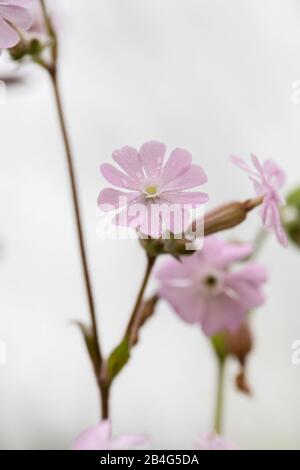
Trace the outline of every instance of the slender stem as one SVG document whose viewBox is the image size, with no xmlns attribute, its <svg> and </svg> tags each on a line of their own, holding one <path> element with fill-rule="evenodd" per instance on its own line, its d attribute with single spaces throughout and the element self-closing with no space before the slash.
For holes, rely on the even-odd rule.
<svg viewBox="0 0 300 470">
<path fill-rule="evenodd" d="M 145 320 L 144 318 L 140 319 L 140 314 L 145 292 L 156 258 L 148 256 L 147 259 L 147 265 L 140 289 L 137 296 L 132 313 L 122 340 L 128 340 L 128 348 L 131 349 L 136 344 L 138 336 L 138 330 Z M 106 368 L 107 364 L 104 360 L 102 363 L 102 372 L 98 382 L 100 388 L 102 408 L 102 419 L 107 419 L 109 416 L 109 406 L 111 386 L 114 379 L 108 376 Z"/>
<path fill-rule="evenodd" d="M 214 427 L 214 431 L 218 434 L 222 433 L 223 412 L 224 396 L 224 387 L 225 369 L 225 365 L 226 361 L 218 359 L 218 373 L 217 378 L 216 399 L 215 404 Z"/>
<path fill-rule="evenodd" d="M 134 307 L 129 321 L 125 333 L 124 338 L 129 337 L 129 344 L 132 345 L 133 338 L 135 329 L 138 325 L 139 317 L 140 310 L 144 296 L 145 291 L 156 259 L 157 258 L 148 256 L 147 259 L 147 264 L 145 272 L 140 289 L 138 293 Z"/>
<path fill-rule="evenodd" d="M 102 385 L 100 388 L 101 396 L 101 416 L 103 420 L 108 419 L 110 414 L 109 412 L 110 396 L 110 386 L 106 386 Z"/>
<path fill-rule="evenodd" d="M 250 257 L 252 260 L 257 258 L 261 251 L 265 242 L 267 239 L 268 235 L 268 231 L 264 228 L 260 228 L 254 240 L 253 246 L 254 244 L 254 250 L 252 254 Z"/>
<path fill-rule="evenodd" d="M 100 367 L 102 360 L 100 345 L 97 326 L 95 306 L 92 289 L 85 246 L 83 230 L 80 209 L 77 185 L 74 170 L 73 160 L 71 148 L 65 121 L 63 109 L 56 72 L 55 70 L 49 70 L 50 75 L 53 86 L 55 101 L 58 113 L 59 121 L 66 153 L 66 158 L 71 187 L 71 191 L 74 208 L 77 233 L 83 272 L 85 286 L 89 309 L 91 319 L 96 351 L 98 366 Z"/>
</svg>

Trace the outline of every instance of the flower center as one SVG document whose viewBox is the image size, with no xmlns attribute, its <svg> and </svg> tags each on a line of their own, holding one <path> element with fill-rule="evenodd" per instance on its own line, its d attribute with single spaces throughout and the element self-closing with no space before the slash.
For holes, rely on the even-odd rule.
<svg viewBox="0 0 300 470">
<path fill-rule="evenodd" d="M 144 190 L 144 193 L 147 199 L 148 198 L 153 198 L 157 196 L 158 194 L 158 190 L 157 186 L 153 185 L 149 185 L 151 186 L 147 186 Z"/>
<path fill-rule="evenodd" d="M 222 273 L 216 270 L 211 270 L 211 271 L 204 274 L 200 280 L 200 288 L 202 293 L 206 295 L 213 296 L 218 295 L 223 289 L 224 285 L 224 281 Z"/>
<path fill-rule="evenodd" d="M 213 275 L 208 275 L 203 281 L 205 285 L 209 288 L 214 288 L 217 284 L 218 283 L 218 279 Z"/>
</svg>

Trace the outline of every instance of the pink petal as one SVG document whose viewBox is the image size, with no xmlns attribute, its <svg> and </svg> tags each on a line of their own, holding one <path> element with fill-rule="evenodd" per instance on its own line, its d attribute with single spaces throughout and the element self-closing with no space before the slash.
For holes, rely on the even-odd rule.
<svg viewBox="0 0 300 470">
<path fill-rule="evenodd" d="M 287 247 L 288 243 L 288 241 L 287 236 L 282 224 L 281 220 L 280 211 L 275 202 L 272 206 L 273 218 L 273 225 L 275 230 L 276 236 L 279 242 L 283 247 Z"/>
<path fill-rule="evenodd" d="M 159 205 L 152 203 L 148 203 L 146 207 L 147 209 L 141 222 L 139 226 L 139 230 L 140 230 L 142 234 L 149 236 L 153 238 L 157 238 L 161 237 L 163 230 L 162 222 L 160 214 Z"/>
<path fill-rule="evenodd" d="M 141 158 L 142 164 L 146 174 L 150 178 L 157 178 L 160 176 L 166 149 L 165 145 L 159 142 L 153 141 L 144 144 L 141 148 L 139 153 Z"/>
<path fill-rule="evenodd" d="M 28 5 L 34 1 L 37 1 L 35 0 L 0 0 L 0 2 L 11 5 L 24 6 Z"/>
<path fill-rule="evenodd" d="M 173 192 L 164 192 L 160 195 L 159 199 L 163 201 L 167 201 L 172 204 L 188 205 L 194 208 L 194 207 L 207 202 L 209 198 L 206 193 L 198 192 Z"/>
<path fill-rule="evenodd" d="M 263 166 L 263 170 L 267 178 L 268 182 L 271 182 L 273 186 L 277 189 L 281 189 L 284 184 L 285 184 L 286 178 L 285 172 L 273 161 L 272 160 L 269 160 L 265 161 Z"/>
<path fill-rule="evenodd" d="M 126 450 L 135 449 L 138 447 L 145 447 L 150 444 L 149 443 L 149 437 L 145 434 L 128 434 L 115 438 L 111 443 L 111 450 Z"/>
<path fill-rule="evenodd" d="M 112 223 L 119 226 L 125 226 L 134 228 L 138 228 L 144 219 L 145 217 L 145 211 L 147 211 L 147 205 L 144 197 L 140 195 L 140 197 L 131 202 L 119 213 L 113 218 Z"/>
<path fill-rule="evenodd" d="M 174 234 L 178 234 L 182 233 L 186 230 L 189 225 L 190 219 L 190 213 L 184 208 L 178 204 L 174 204 L 166 209 L 162 204 L 161 211 L 161 216 L 163 227 L 167 229 L 170 232 Z"/>
<path fill-rule="evenodd" d="M 88 429 L 81 434 L 75 441 L 72 447 L 73 450 L 110 450 L 111 425 L 109 420 L 105 420 L 96 426 Z"/>
<path fill-rule="evenodd" d="M 227 450 L 239 450 L 235 445 L 225 439 L 221 436 L 216 434 L 209 433 L 207 434 L 201 435 L 198 439 L 196 443 L 195 449 L 202 450 L 222 450 L 220 451 Z"/>
<path fill-rule="evenodd" d="M 205 305 L 203 301 L 194 287 L 162 286 L 158 292 L 160 296 L 168 301 L 179 316 L 182 320 L 186 322 L 191 324 L 198 323 L 204 313 Z"/>
<path fill-rule="evenodd" d="M 246 310 L 251 310 L 249 309 L 255 308 L 261 305 L 265 302 L 265 296 L 261 289 L 261 284 L 266 282 L 267 277 L 266 272 L 264 268 L 254 263 L 248 265 L 241 271 L 233 273 L 228 273 L 226 280 L 226 285 L 237 294 L 240 302 Z"/>
<path fill-rule="evenodd" d="M 246 313 L 246 311 L 242 305 L 237 301 L 224 294 L 221 294 L 215 297 L 210 297 L 207 302 L 207 309 L 202 319 L 201 324 L 203 332 L 208 336 L 212 336 L 226 329 L 232 331 L 238 328 L 244 320 Z"/>
<path fill-rule="evenodd" d="M 23 30 L 28 30 L 31 26 L 33 22 L 33 17 L 31 13 L 28 9 L 21 6 L 9 5 L 0 5 L 0 15 L 6 20 L 12 23 L 19 28 Z"/>
<path fill-rule="evenodd" d="M 112 157 L 120 166 L 127 175 L 139 182 L 144 179 L 144 173 L 143 171 L 140 157 L 137 151 L 131 147 L 127 146 L 119 150 L 114 151 Z"/>
<path fill-rule="evenodd" d="M 167 284 L 171 281 L 175 279 L 181 279 L 185 278 L 187 274 L 186 267 L 184 262 L 180 262 L 170 256 L 165 261 L 155 272 L 155 279 L 162 281 Z"/>
<path fill-rule="evenodd" d="M 1 16 L 0 17 L 0 49 L 4 49 L 13 47 L 19 42 L 20 38 L 16 31 L 3 20 Z M 0 16 L 1 14 L 1 9 L 0 11 Z"/>
<path fill-rule="evenodd" d="M 173 150 L 162 171 L 162 176 L 163 184 L 166 185 L 166 184 L 182 175 L 188 170 L 190 166 L 192 161 L 192 157 L 190 153 L 186 150 L 177 148 L 178 149 Z"/>
<path fill-rule="evenodd" d="M 254 284 L 258 285 L 264 283 L 268 281 L 268 277 L 267 270 L 262 266 L 258 264 L 253 262 L 249 262 L 243 269 L 243 270 L 238 273 L 243 279 Z"/>
<path fill-rule="evenodd" d="M 262 165 L 260 163 L 258 158 L 253 154 L 251 154 L 251 159 L 252 161 L 254 166 L 264 181 L 265 178 L 264 171 Z"/>
<path fill-rule="evenodd" d="M 239 244 L 235 243 L 231 244 L 213 235 L 205 238 L 203 254 L 205 258 L 205 262 L 213 266 L 221 268 L 225 268 L 234 262 L 240 261 L 248 257 L 253 251 L 253 245 L 249 244 Z"/>
<path fill-rule="evenodd" d="M 120 187 L 126 189 L 138 190 L 138 184 L 136 180 L 131 178 L 127 175 L 117 169 L 112 165 L 107 163 L 106 163 L 100 166 L 102 175 L 106 178 L 106 180 L 115 186 Z"/>
<path fill-rule="evenodd" d="M 128 204 L 140 196 L 140 192 L 133 192 L 127 193 L 123 192 L 110 188 L 104 188 L 100 193 L 98 200 L 98 205 L 102 211 L 106 212 L 112 210 L 122 207 Z"/>
<path fill-rule="evenodd" d="M 257 176 L 257 173 L 253 171 L 249 165 L 247 164 L 245 160 L 240 157 L 231 155 L 233 156 L 230 157 L 234 165 L 235 165 L 241 169 L 242 170 L 254 176 Z"/>
<path fill-rule="evenodd" d="M 191 165 L 184 173 L 177 178 L 171 181 L 163 187 L 163 191 L 169 191 L 190 189 L 203 184 L 207 183 L 207 177 L 204 171 L 200 166 L 196 165 Z"/>
</svg>

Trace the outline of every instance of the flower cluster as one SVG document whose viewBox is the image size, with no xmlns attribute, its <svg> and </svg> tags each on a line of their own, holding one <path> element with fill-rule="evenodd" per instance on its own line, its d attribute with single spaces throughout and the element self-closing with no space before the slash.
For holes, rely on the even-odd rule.
<svg viewBox="0 0 300 470">
<path fill-rule="evenodd" d="M 200 325 L 205 335 L 211 338 L 221 368 L 229 355 L 238 359 L 241 369 L 236 380 L 239 390 L 249 393 L 245 370 L 247 357 L 252 348 L 252 336 L 247 323 L 247 314 L 265 303 L 264 285 L 267 280 L 266 269 L 251 259 L 256 246 L 247 243 L 229 242 L 216 236 L 215 233 L 231 228 L 244 221 L 249 211 L 259 206 L 263 227 L 274 232 L 279 243 L 283 246 L 287 246 L 287 238 L 281 218 L 281 208 L 286 203 L 281 191 L 285 183 L 285 173 L 272 159 L 262 163 L 252 154 L 250 166 L 243 158 L 231 156 L 233 163 L 248 175 L 254 186 L 255 196 L 243 202 L 234 201 L 223 205 L 210 212 L 205 218 L 201 213 L 202 233 L 195 232 L 195 237 L 200 237 L 203 242 L 200 249 L 191 254 L 184 252 L 189 235 L 199 220 L 190 216 L 198 209 L 202 209 L 209 199 L 208 193 L 199 190 L 207 181 L 206 173 L 201 166 L 193 163 L 191 152 L 181 148 L 175 148 L 166 159 L 166 145 L 157 141 L 145 142 L 139 150 L 127 146 L 113 152 L 112 158 L 119 167 L 107 163 L 101 164 L 101 174 L 112 187 L 103 188 L 98 197 L 98 207 L 104 212 L 114 211 L 113 224 L 130 227 L 136 230 L 147 253 L 148 267 L 130 320 L 123 339 L 107 359 L 103 356 L 99 341 L 93 297 L 87 264 L 76 183 L 73 172 L 72 157 L 62 107 L 57 77 L 58 40 L 55 28 L 45 3 L 34 0 L 0 0 L 0 49 L 10 49 L 10 57 L 17 61 L 27 57 L 47 70 L 54 86 L 56 103 L 65 144 L 83 268 L 91 318 L 92 330 L 81 325 L 99 387 L 104 404 L 103 415 L 108 416 L 109 391 L 113 380 L 129 359 L 132 348 L 138 340 L 139 329 L 152 314 L 159 299 L 167 301 L 178 316 L 186 323 Z M 129 434 L 113 437 L 110 419 L 105 419 L 97 425 L 85 431 L 74 441 L 73 450 L 121 450 L 148 446 L 149 440 L 145 434 Z M 215 424 L 215 432 L 201 435 L 194 446 L 198 450 L 238 450 L 236 446 L 219 435 L 220 427 Z M 171 255 L 156 270 L 155 276 L 159 285 L 151 303 L 144 301 L 145 289 L 157 256 L 167 253 Z M 293 225 L 294 241 L 299 241 L 299 224 Z M 221 336 L 223 349 L 216 346 L 216 342 Z M 297 208 L 300 214 L 300 203 L 296 203 Z"/>
</svg>

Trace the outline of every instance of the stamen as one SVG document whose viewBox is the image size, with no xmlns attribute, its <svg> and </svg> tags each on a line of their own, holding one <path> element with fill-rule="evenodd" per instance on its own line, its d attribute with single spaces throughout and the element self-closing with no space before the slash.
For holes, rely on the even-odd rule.
<svg viewBox="0 0 300 470">
<path fill-rule="evenodd" d="M 145 188 L 144 192 L 146 196 L 147 197 L 152 198 L 150 197 L 155 197 L 157 195 L 158 189 L 156 186 L 149 186 Z"/>
</svg>

